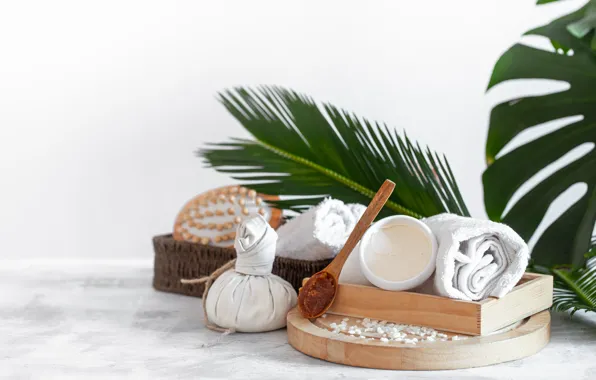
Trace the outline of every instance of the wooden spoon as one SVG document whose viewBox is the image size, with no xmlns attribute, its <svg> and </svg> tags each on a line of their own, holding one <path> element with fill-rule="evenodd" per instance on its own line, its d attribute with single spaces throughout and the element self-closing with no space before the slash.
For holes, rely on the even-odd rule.
<svg viewBox="0 0 596 380">
<path fill-rule="evenodd" d="M 326 268 L 310 277 L 300 290 L 298 298 L 298 306 L 301 313 L 305 318 L 317 318 L 326 312 L 333 303 L 337 292 L 338 279 L 342 269 L 348 257 L 352 251 L 376 217 L 394 190 L 395 183 L 387 179 L 375 195 L 350 235 L 340 252 Z"/>
</svg>

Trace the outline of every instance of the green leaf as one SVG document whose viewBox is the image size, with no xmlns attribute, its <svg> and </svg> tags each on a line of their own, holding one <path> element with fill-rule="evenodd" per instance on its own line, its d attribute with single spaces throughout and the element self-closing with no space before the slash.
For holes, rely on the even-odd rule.
<svg viewBox="0 0 596 380">
<path fill-rule="evenodd" d="M 596 259 L 591 259 L 587 264 L 585 268 L 574 270 L 556 269 L 552 269 L 552 273 L 554 277 L 553 309 L 559 311 L 571 311 L 572 314 L 579 310 L 596 312 Z"/>
<path fill-rule="evenodd" d="M 592 0 L 586 7 L 582 18 L 567 25 L 567 30 L 573 35 L 577 38 L 581 39 L 587 37 L 592 34 L 590 46 L 592 50 L 596 51 L 596 34 L 592 32 L 596 29 L 596 1 Z"/>
<path fill-rule="evenodd" d="M 255 140 L 237 139 L 217 144 L 210 144 L 198 152 L 208 166 L 228 174 L 261 193 L 283 195 L 283 199 L 274 203 L 277 207 L 299 211 L 308 206 L 315 205 L 328 195 L 346 202 L 368 204 L 385 179 L 392 179 L 396 184 L 396 188 L 381 215 L 404 214 L 416 217 L 423 217 L 445 212 L 469 215 L 447 161 L 431 151 L 413 143 L 407 136 L 400 136 L 386 126 L 366 120 L 328 104 L 319 105 L 307 96 L 278 87 L 260 87 L 256 89 L 239 88 L 221 93 L 220 100 L 227 109 L 253 136 Z"/>
<path fill-rule="evenodd" d="M 568 47 L 563 45 L 557 41 L 551 40 L 551 44 L 557 53 L 561 53 L 565 55 L 566 55 L 572 50 Z"/>
<path fill-rule="evenodd" d="M 596 150 L 592 149 L 587 154 L 563 167 L 536 185 L 525 194 L 505 213 L 506 208 L 515 192 L 531 178 L 571 150 L 585 143 L 593 144 L 596 140 L 596 58 L 587 40 L 574 38 L 566 29 L 567 25 L 583 17 L 588 6 L 527 33 L 544 36 L 574 51 L 569 55 L 559 54 L 517 44 L 504 53 L 495 66 L 488 88 L 510 80 L 523 79 L 547 79 L 566 82 L 571 86 L 567 90 L 539 96 L 529 96 L 502 103 L 494 107 L 491 113 L 486 149 L 488 167 L 483 175 L 485 207 L 490 218 L 508 224 L 527 240 L 534 234 L 550 205 L 560 194 L 576 183 L 586 183 L 588 188 L 587 193 L 560 216 L 539 238 L 534 248 L 533 259 L 536 264 L 548 267 L 560 263 L 572 263 L 578 266 L 584 262 L 584 255 L 596 218 L 596 202 L 590 201 L 596 188 Z M 582 119 L 571 123 L 553 132 L 546 134 L 497 157 L 504 147 L 520 133 L 547 122 L 581 114 Z"/>
<path fill-rule="evenodd" d="M 540 5 L 549 3 L 553 2 L 564 1 L 562 0 L 537 0 L 537 5 Z"/>
</svg>

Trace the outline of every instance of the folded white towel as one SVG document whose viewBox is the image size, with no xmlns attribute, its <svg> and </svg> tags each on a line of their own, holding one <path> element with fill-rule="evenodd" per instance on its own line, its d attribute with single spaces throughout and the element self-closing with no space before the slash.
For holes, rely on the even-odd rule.
<svg viewBox="0 0 596 380">
<path fill-rule="evenodd" d="M 277 231 L 279 237 L 276 252 L 277 256 L 311 261 L 331 258 L 335 257 L 342 247 L 366 208 L 365 206 L 358 204 L 344 204 L 341 200 L 331 199 L 325 199 L 320 204 L 297 216 L 280 227 Z"/>
<path fill-rule="evenodd" d="M 422 220 L 430 227 L 438 242 L 437 265 L 434 277 L 433 292 L 438 295 L 464 300 L 480 300 L 490 296 L 501 297 L 508 293 L 517 283 L 522 276 L 527 266 L 529 258 L 528 246 L 514 230 L 504 224 L 450 214 L 441 214 Z"/>
</svg>

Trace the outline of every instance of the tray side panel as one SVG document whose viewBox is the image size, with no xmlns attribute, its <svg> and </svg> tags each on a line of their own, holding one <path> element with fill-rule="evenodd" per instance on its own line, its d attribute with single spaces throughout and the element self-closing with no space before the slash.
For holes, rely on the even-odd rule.
<svg viewBox="0 0 596 380">
<path fill-rule="evenodd" d="M 376 288 L 358 285 L 340 284 L 336 298 L 329 312 L 348 316 L 384 320 L 393 322 L 426 326 L 441 330 L 480 336 L 481 331 L 480 318 L 481 304 L 473 302 L 460 301 L 442 297 L 408 292 L 397 292 L 387 291 Z"/>
<path fill-rule="evenodd" d="M 494 298 L 482 303 L 480 315 L 481 327 L 481 334 L 485 335 L 547 309 L 552 305 L 553 287 L 553 277 L 548 275 L 531 274 L 527 274 L 523 277 L 530 280 L 517 286 L 509 293 L 501 299 Z"/>
</svg>

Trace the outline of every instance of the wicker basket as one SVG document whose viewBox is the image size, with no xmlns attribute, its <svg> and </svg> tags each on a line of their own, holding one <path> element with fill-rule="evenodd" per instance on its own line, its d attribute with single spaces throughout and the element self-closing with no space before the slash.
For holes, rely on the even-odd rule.
<svg viewBox="0 0 596 380">
<path fill-rule="evenodd" d="M 155 253 L 154 274 L 153 285 L 156 290 L 175 293 L 198 297 L 203 296 L 204 284 L 181 284 L 180 279 L 185 278 L 189 279 L 207 276 L 236 256 L 234 248 L 222 248 L 181 241 L 174 240 L 171 234 L 154 236 L 153 241 Z M 272 272 L 288 281 L 297 291 L 301 285 L 302 279 L 325 268 L 331 260 L 310 261 L 276 257 L 274 263 Z"/>
</svg>

